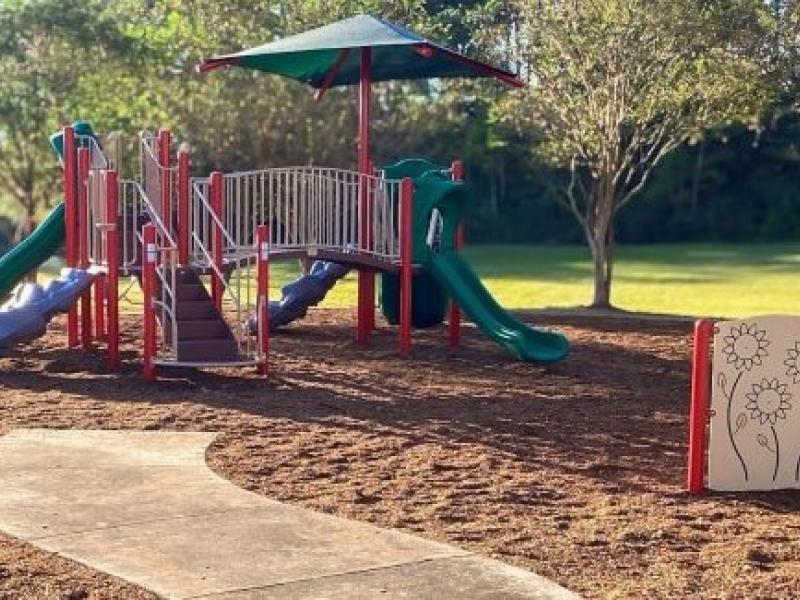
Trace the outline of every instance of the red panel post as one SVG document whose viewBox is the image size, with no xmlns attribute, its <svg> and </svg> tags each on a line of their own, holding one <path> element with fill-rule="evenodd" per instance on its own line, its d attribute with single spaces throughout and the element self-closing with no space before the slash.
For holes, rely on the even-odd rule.
<svg viewBox="0 0 800 600">
<path fill-rule="evenodd" d="M 210 197 L 212 211 L 216 215 L 220 222 L 223 222 L 224 216 L 223 181 L 223 176 L 221 172 L 216 171 L 211 173 L 210 178 Z M 212 250 L 211 248 L 213 262 L 219 273 L 222 273 L 223 265 L 223 250 L 224 240 L 222 230 L 219 225 L 215 222 L 212 229 Z M 214 272 L 211 276 L 212 292 L 212 298 L 217 310 L 221 312 L 222 308 L 223 288 L 223 283 Z"/>
<path fill-rule="evenodd" d="M 169 130 L 165 129 L 160 129 L 157 137 L 159 166 L 161 181 L 161 218 L 167 230 L 171 234 L 173 230 L 172 213 L 172 185 L 171 172 L 169 169 L 171 165 L 171 134 Z"/>
<path fill-rule="evenodd" d="M 400 313 L 399 317 L 400 339 L 400 355 L 407 356 L 410 352 L 411 346 L 412 294 L 413 268 L 413 181 L 409 178 L 403 178 L 401 185 L 401 224 L 400 245 L 401 261 L 400 284 Z"/>
<path fill-rule="evenodd" d="M 448 324 L 449 334 L 449 344 L 450 348 L 454 348 L 458 347 L 460 343 L 461 313 L 459 305 L 455 300 L 451 298 Z M 454 181 L 463 181 L 463 163 L 459 160 L 452 162 L 451 171 L 451 176 Z M 455 249 L 459 253 L 463 245 L 464 231 L 463 217 L 459 223 L 456 230 Z"/>
<path fill-rule="evenodd" d="M 142 230 L 143 239 L 142 276 L 143 302 L 143 377 L 150 381 L 155 380 L 156 376 L 154 361 L 156 350 L 156 324 L 155 309 L 156 265 L 158 258 L 158 250 L 156 245 L 155 226 L 147 223 Z"/>
<path fill-rule="evenodd" d="M 91 149 L 87 148 L 78 148 L 78 267 L 85 270 L 89 268 L 89 245 L 90 225 L 88 221 L 88 182 L 91 160 Z M 80 332 L 81 344 L 84 350 L 90 350 L 92 339 L 92 322 L 91 289 L 87 288 L 80 298 Z"/>
<path fill-rule="evenodd" d="M 359 113 L 358 171 L 361 175 L 360 180 L 359 216 L 360 226 L 361 249 L 368 252 L 370 248 L 370 204 L 369 183 L 366 176 L 371 174 L 369 146 L 369 134 L 371 91 L 371 69 L 372 65 L 371 48 L 362 46 L 360 63 Z M 362 269 L 358 273 L 358 319 L 356 340 L 359 345 L 368 343 L 374 321 L 375 292 L 374 287 L 374 272 Z"/>
<path fill-rule="evenodd" d="M 118 301 L 119 240 L 118 225 L 118 180 L 116 171 L 107 171 L 106 176 L 106 250 L 108 268 L 106 286 L 107 284 L 107 358 L 106 363 L 109 370 L 116 370 L 119 366 L 119 324 Z"/>
<path fill-rule="evenodd" d="M 269 231 L 267 226 L 259 225 L 257 229 L 257 320 L 259 347 L 262 359 L 258 366 L 258 372 L 263 375 L 268 375 L 269 345 Z"/>
<path fill-rule="evenodd" d="M 64 171 L 63 175 L 65 214 L 65 250 L 66 266 L 70 268 L 77 267 L 77 224 L 78 220 L 77 209 L 78 204 L 77 191 L 77 153 L 74 130 L 71 126 L 64 126 L 63 131 L 63 161 Z M 78 345 L 78 317 L 77 306 L 72 306 L 69 311 L 67 321 L 68 347 L 74 347 Z"/>
<path fill-rule="evenodd" d="M 190 219 L 189 203 L 190 191 L 189 181 L 190 157 L 188 150 L 182 146 L 177 155 L 178 167 L 178 221 L 177 225 L 178 239 L 177 238 L 179 263 L 182 266 L 187 266 L 189 261 L 188 256 L 189 251 Z"/>
<path fill-rule="evenodd" d="M 701 494 L 705 489 L 706 437 L 709 414 L 710 376 L 710 347 L 714 329 L 714 323 L 708 320 L 699 320 L 695 323 L 692 365 L 691 400 L 689 422 L 688 477 L 688 491 L 692 494 Z"/>
</svg>

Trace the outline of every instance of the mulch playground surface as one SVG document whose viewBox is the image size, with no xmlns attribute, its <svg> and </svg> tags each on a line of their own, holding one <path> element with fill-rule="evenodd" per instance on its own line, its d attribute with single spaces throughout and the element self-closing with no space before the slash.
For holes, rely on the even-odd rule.
<svg viewBox="0 0 800 600">
<path fill-rule="evenodd" d="M 273 374 L 268 383 L 238 369 L 212 373 L 168 372 L 156 386 L 140 379 L 136 362 L 138 326 L 133 317 L 127 323 L 124 357 L 128 362 L 121 375 L 105 375 L 101 355 L 64 350 L 64 319 L 51 324 L 51 333 L 0 358 L 0 434 L 19 427 L 162 429 L 223 432 L 207 454 L 211 468 L 240 486 L 286 502 L 419 534 L 531 569 L 589 597 L 783 597 L 800 595 L 800 494 L 688 496 L 683 492 L 691 333 L 689 324 L 613 319 L 550 319 L 546 324 L 564 331 L 572 339 L 573 353 L 564 363 L 543 367 L 514 362 L 470 327 L 466 329 L 463 349 L 449 356 L 444 329 L 414 333 L 414 359 L 399 359 L 392 330 L 378 331 L 369 349 L 354 346 L 353 312 L 318 310 L 274 339 Z M 150 598 L 143 590 L 5 536 L 0 536 L 0 597 Z"/>
</svg>

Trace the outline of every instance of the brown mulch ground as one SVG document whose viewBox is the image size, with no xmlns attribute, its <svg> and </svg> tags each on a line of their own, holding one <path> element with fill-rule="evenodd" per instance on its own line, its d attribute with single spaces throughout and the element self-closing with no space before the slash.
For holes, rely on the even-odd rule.
<svg viewBox="0 0 800 600">
<path fill-rule="evenodd" d="M 274 372 L 268 383 L 240 371 L 210 373 L 172 372 L 156 385 L 142 381 L 136 367 L 135 325 L 128 331 L 123 374 L 104 374 L 101 355 L 64 350 L 63 320 L 51 327 L 51 334 L 0 359 L 0 434 L 16 427 L 119 428 L 222 431 L 207 458 L 215 470 L 241 486 L 281 500 L 442 540 L 536 571 L 590 597 L 795 596 L 800 593 L 800 495 L 789 493 L 689 497 L 683 492 L 690 336 L 690 325 L 627 320 L 565 319 L 549 323 L 568 334 L 575 350 L 567 361 L 546 368 L 514 362 L 470 328 L 457 356 L 448 356 L 443 329 L 415 334 L 415 358 L 403 361 L 395 353 L 396 338 L 390 330 L 378 332 L 370 349 L 354 347 L 352 314 L 338 311 L 314 311 L 307 320 L 274 339 Z M 4 536 L 0 537 L 0 596 L 131 597 L 141 590 Z"/>
</svg>

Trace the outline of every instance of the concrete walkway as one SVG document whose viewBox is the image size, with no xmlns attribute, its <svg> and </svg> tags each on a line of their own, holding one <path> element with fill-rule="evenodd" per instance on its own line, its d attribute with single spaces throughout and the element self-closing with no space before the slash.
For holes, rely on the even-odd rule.
<svg viewBox="0 0 800 600">
<path fill-rule="evenodd" d="M 205 450 L 217 434 L 127 431 L 18 430 L 0 438 L 0 530 L 171 598 L 316 598 L 502 599 L 575 598 L 571 593 L 534 574 L 443 544 L 277 502 L 241 489 L 212 473 L 205 464 Z"/>
</svg>

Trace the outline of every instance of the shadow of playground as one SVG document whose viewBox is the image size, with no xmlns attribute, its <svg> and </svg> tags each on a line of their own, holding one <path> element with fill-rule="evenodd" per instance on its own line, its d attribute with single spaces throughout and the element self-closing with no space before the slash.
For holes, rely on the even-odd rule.
<svg viewBox="0 0 800 600">
<path fill-rule="evenodd" d="M 1 428 L 16 426 L 200 429 L 222 431 L 228 436 L 290 435 L 311 430 L 354 439 L 373 438 L 400 441 L 406 446 L 433 446 L 455 452 L 464 447 L 476 448 L 533 473 L 542 469 L 558 470 L 564 475 L 636 492 L 682 485 L 688 379 L 686 324 L 636 327 L 629 322 L 623 332 L 614 331 L 613 325 L 594 329 L 568 325 L 568 335 L 574 339 L 570 359 L 547 367 L 514 362 L 470 327 L 465 328 L 464 345 L 454 356 L 447 351 L 443 329 L 415 333 L 414 359 L 404 360 L 397 356 L 394 332 L 378 331 L 369 349 L 351 344 L 352 328 L 336 324 L 296 327 L 290 335 L 276 337 L 272 376 L 267 382 L 236 369 L 211 372 L 165 371 L 157 384 L 146 383 L 139 375 L 133 336 L 125 344 L 125 366 L 120 374 L 105 374 L 100 353 L 86 354 L 42 341 L 3 360 L 0 375 Z M 658 353 L 645 345 L 655 339 Z"/>
</svg>

